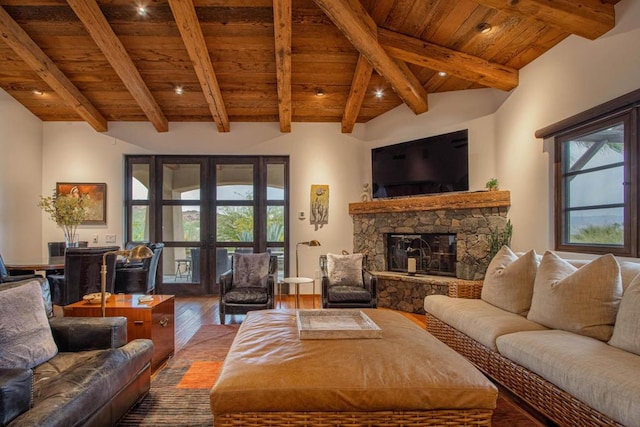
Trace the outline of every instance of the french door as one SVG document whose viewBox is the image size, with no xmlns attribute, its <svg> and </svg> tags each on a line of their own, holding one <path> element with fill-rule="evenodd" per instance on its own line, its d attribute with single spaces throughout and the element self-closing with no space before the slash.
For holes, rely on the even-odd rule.
<svg viewBox="0 0 640 427">
<path fill-rule="evenodd" d="M 219 276 L 230 268 L 232 254 L 236 252 L 269 252 L 278 257 L 278 274 L 281 279 L 288 268 L 288 157 L 274 156 L 126 156 L 125 220 L 126 240 L 161 242 L 165 244 L 158 270 L 156 292 L 178 295 L 197 295 L 218 293 Z"/>
</svg>

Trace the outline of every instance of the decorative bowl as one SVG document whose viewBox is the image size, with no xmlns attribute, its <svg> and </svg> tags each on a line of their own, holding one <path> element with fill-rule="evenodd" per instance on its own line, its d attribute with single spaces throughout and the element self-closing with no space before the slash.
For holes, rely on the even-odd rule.
<svg viewBox="0 0 640 427">
<path fill-rule="evenodd" d="M 101 295 L 103 295 L 99 292 L 95 292 L 97 293 L 91 293 L 84 296 L 83 299 L 86 303 L 91 304 L 100 304 L 101 302 Z M 110 298 L 111 294 L 112 293 L 106 292 L 105 295 L 105 301 L 106 301 Z"/>
</svg>

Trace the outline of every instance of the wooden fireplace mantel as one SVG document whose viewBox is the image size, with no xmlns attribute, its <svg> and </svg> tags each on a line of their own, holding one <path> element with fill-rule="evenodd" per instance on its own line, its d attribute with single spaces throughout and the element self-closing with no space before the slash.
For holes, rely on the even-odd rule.
<svg viewBox="0 0 640 427">
<path fill-rule="evenodd" d="M 510 191 L 484 191 L 457 193 L 447 193 L 424 196 L 389 199 L 380 199 L 367 202 L 349 203 L 349 215 L 360 214 L 391 213 L 398 212 L 408 212 L 442 210 L 482 208 L 510 207 Z"/>
</svg>

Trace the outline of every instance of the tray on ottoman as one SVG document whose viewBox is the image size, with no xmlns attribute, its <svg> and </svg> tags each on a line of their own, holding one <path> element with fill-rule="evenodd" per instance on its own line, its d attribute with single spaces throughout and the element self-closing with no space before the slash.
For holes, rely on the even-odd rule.
<svg viewBox="0 0 640 427">
<path fill-rule="evenodd" d="M 297 313 L 297 322 L 299 335 L 300 339 L 347 339 L 370 338 L 382 338 L 382 329 L 377 325 L 364 313 L 360 310 L 326 309 L 324 310 L 299 310 Z"/>
</svg>

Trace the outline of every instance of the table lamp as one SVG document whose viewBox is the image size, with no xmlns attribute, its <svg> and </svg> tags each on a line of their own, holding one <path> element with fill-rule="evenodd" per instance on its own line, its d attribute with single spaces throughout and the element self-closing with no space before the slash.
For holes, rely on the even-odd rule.
<svg viewBox="0 0 640 427">
<path fill-rule="evenodd" d="M 129 259 L 139 260 L 153 257 L 153 251 L 145 245 L 138 245 L 129 250 L 124 250 L 108 251 L 103 254 L 101 270 L 101 307 L 102 317 L 105 317 L 106 313 L 106 279 L 107 271 L 106 260 L 109 255 L 123 256 Z"/>
<path fill-rule="evenodd" d="M 298 248 L 300 245 L 313 246 L 321 246 L 319 241 L 317 240 L 313 240 L 305 242 L 300 242 L 296 244 L 296 277 L 299 277 L 299 273 L 298 264 L 299 266 L 298 259 Z"/>
</svg>

